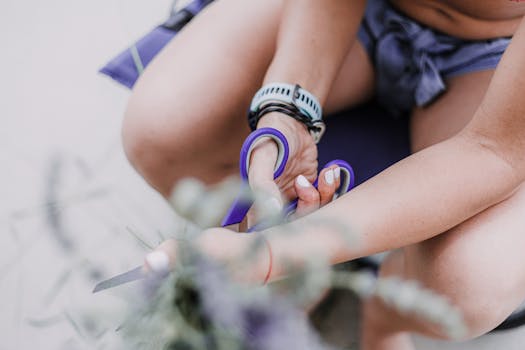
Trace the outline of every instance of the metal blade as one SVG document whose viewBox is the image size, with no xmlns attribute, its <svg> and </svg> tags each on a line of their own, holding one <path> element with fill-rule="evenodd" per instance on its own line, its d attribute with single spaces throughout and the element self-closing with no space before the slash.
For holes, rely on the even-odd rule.
<svg viewBox="0 0 525 350">
<path fill-rule="evenodd" d="M 111 278 L 98 283 L 94 288 L 93 293 L 95 293 L 111 288 L 127 283 L 141 279 L 145 277 L 142 265 L 124 273 L 118 275 Z"/>
</svg>

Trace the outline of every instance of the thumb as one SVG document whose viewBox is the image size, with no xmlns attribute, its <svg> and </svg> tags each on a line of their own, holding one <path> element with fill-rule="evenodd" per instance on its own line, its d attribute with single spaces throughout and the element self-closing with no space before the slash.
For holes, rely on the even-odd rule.
<svg viewBox="0 0 525 350">
<path fill-rule="evenodd" d="M 147 272 L 152 272 L 156 274 L 162 274 L 166 273 L 172 269 L 175 263 L 176 258 L 177 246 L 177 241 L 174 239 L 170 239 L 163 242 L 153 251 L 146 255 L 144 264 L 143 269 Z"/>
<path fill-rule="evenodd" d="M 282 209 L 282 204 L 281 193 L 277 185 L 274 180 L 274 170 L 278 155 L 278 148 L 274 141 L 268 138 L 265 138 L 258 142 L 252 152 L 248 174 L 250 187 L 257 195 L 259 201 L 255 207 L 261 208 L 263 212 L 251 210 L 248 215 L 248 222 L 250 226 L 269 215 L 277 215 Z"/>
</svg>

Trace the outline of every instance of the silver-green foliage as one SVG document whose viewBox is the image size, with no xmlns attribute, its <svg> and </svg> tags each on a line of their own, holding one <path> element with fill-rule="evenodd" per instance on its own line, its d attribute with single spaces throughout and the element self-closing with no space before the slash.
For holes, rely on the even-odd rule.
<svg viewBox="0 0 525 350">
<path fill-rule="evenodd" d="M 307 321 L 303 308 L 321 297 L 328 288 L 339 288 L 350 289 L 362 298 L 379 298 L 387 305 L 401 312 L 414 315 L 439 326 L 450 338 L 459 338 L 465 335 L 466 329 L 460 312 L 444 298 L 412 281 L 404 281 L 395 277 L 379 278 L 370 273 L 333 270 L 324 256 L 313 257 L 305 266 L 292 266 L 295 272 L 287 280 L 268 287 L 241 284 L 233 280 L 228 272 L 228 268 L 208 259 L 190 241 L 180 246 L 178 255 L 182 257 L 176 269 L 166 278 L 150 276 L 144 285 L 147 292 L 136 305 L 121 330 L 127 349 L 290 349 L 294 348 L 315 349 L 328 349 Z M 174 191 L 169 201 L 178 214 L 202 228 L 217 226 L 233 199 L 241 193 L 245 199 L 263 203 L 266 195 L 252 192 L 245 186 L 241 186 L 234 181 L 227 181 L 210 190 L 196 180 L 181 181 Z M 348 228 L 333 222 L 327 223 L 318 222 L 317 225 L 334 225 L 350 245 L 359 241 L 359 235 Z M 276 224 L 283 220 L 281 216 L 263 207 L 257 207 Z M 301 226 L 285 225 L 288 234 L 300 232 Z M 250 257 L 259 249 L 266 249 L 260 240 L 255 242 Z"/>
</svg>

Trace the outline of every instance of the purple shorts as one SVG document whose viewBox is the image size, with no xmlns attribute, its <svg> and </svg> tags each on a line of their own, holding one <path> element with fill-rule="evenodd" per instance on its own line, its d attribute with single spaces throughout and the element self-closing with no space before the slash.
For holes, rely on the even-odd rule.
<svg viewBox="0 0 525 350">
<path fill-rule="evenodd" d="M 366 49 L 375 67 L 376 77 L 376 95 L 378 102 L 392 114 L 398 116 L 411 111 L 414 106 L 425 106 L 433 101 L 446 90 L 445 80 L 450 77 L 471 72 L 495 68 L 512 38 L 500 38 L 488 40 L 464 40 L 436 31 L 409 18 L 392 7 L 387 0 L 368 0 L 365 16 L 357 36 Z"/>
</svg>

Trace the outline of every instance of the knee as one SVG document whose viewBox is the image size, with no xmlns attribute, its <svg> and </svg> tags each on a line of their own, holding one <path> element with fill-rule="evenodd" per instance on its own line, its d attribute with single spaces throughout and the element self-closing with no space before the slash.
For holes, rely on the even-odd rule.
<svg viewBox="0 0 525 350">
<path fill-rule="evenodd" d="M 468 332 L 463 340 L 467 340 L 484 334 L 494 329 L 512 312 L 512 307 L 509 303 L 507 296 L 511 295 L 512 285 L 502 280 L 489 280 L 495 275 L 490 271 L 483 271 L 484 265 L 478 258 L 474 258 L 472 253 L 462 252 L 465 254 L 450 254 L 440 249 L 435 251 L 426 251 L 427 255 L 423 265 L 420 265 L 420 278 L 423 285 L 448 299 L 450 303 L 459 309 Z"/>
<path fill-rule="evenodd" d="M 163 194 L 167 194 L 171 187 L 173 179 L 168 178 L 169 169 L 172 164 L 183 164 L 180 141 L 185 141 L 180 138 L 180 132 L 173 125 L 174 116 L 164 106 L 163 101 L 159 101 L 154 98 L 134 93 L 131 97 L 125 113 L 121 131 L 123 148 L 128 159 L 132 165 L 145 179 L 149 183 Z"/>
<path fill-rule="evenodd" d="M 491 294 L 489 290 L 483 290 L 479 287 L 477 290 L 467 287 L 465 288 L 472 291 L 469 296 L 463 295 L 456 297 L 451 293 L 445 295 L 460 311 L 467 331 L 461 339 L 453 339 L 465 341 L 478 337 L 491 331 L 503 322 L 510 312 L 505 306 L 505 302 L 495 294 Z"/>
<path fill-rule="evenodd" d="M 145 161 L 145 154 L 152 153 L 147 151 L 147 148 L 151 146 L 150 140 L 147 136 L 146 130 L 141 127 L 148 126 L 144 121 L 144 116 L 135 109 L 128 105 L 128 107 L 124 115 L 122 126 L 121 135 L 122 143 L 125 154 L 132 165 L 140 171 L 141 163 Z"/>
<path fill-rule="evenodd" d="M 236 172 L 237 164 L 238 144 L 244 134 L 244 129 L 231 127 L 228 123 L 235 125 L 236 120 L 230 121 L 216 116 L 212 118 L 190 103 L 182 104 L 177 102 L 180 98 L 168 98 L 142 91 L 138 88 L 130 98 L 125 114 L 122 129 L 122 140 L 125 153 L 131 164 L 144 178 L 149 184 L 167 197 L 178 180 L 188 177 L 193 177 L 210 184 L 215 183 Z"/>
</svg>

